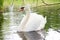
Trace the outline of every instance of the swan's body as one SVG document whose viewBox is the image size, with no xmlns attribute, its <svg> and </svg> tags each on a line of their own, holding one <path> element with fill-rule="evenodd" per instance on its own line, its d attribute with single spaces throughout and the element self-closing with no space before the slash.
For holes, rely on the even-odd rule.
<svg viewBox="0 0 60 40">
<path fill-rule="evenodd" d="M 41 15 L 39 15 L 35 13 L 31 13 L 31 11 L 29 7 L 30 6 L 26 6 L 25 10 L 26 12 L 26 17 L 25 15 L 21 22 L 19 26 L 18 32 L 19 31 L 26 31 L 24 32 L 29 31 L 33 31 L 40 30 L 44 28 L 46 23 L 46 18 L 45 18 Z"/>
<path fill-rule="evenodd" d="M 41 15 L 39 15 L 35 13 L 29 13 L 31 14 L 26 14 L 26 15 L 21 22 L 20 26 L 18 27 L 20 27 L 19 30 L 22 31 L 34 31 L 39 30 L 44 28 L 46 23 L 46 19 Z"/>
<path fill-rule="evenodd" d="M 23 38 L 23 40 L 41 40 L 45 37 L 40 37 L 43 35 L 39 34 L 41 32 L 39 31 L 38 33 L 38 30 L 40 30 L 44 28 L 46 23 L 46 18 L 45 18 L 41 15 L 39 15 L 35 13 L 31 13 L 31 11 L 28 5 L 27 7 L 25 7 L 26 16 L 24 16 L 19 26 L 18 32 L 19 36 Z"/>
</svg>

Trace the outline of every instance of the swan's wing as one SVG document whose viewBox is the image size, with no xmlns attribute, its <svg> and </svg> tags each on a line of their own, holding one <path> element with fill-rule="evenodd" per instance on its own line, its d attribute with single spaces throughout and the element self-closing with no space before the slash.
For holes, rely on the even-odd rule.
<svg viewBox="0 0 60 40">
<path fill-rule="evenodd" d="M 38 26 L 39 28 L 40 21 L 39 23 L 40 20 L 38 15 L 34 13 L 31 13 L 29 17 L 29 21 L 28 19 L 27 23 L 25 23 L 25 26 L 23 27 L 25 27 L 23 31 L 33 31 L 37 29 Z M 20 23 L 22 24 L 22 26 L 20 25 L 22 28 L 24 22 Z"/>
<path fill-rule="evenodd" d="M 26 25 L 25 26 L 24 32 L 25 31 L 33 31 L 43 29 L 45 27 L 46 19 L 47 18 L 45 18 L 41 15 L 39 15 L 35 13 L 31 13 L 28 21 Z"/>
<path fill-rule="evenodd" d="M 45 16 L 45 19 L 42 15 L 40 22 L 40 26 L 36 29 L 39 30 L 40 30 L 44 28 L 47 21 Z"/>
</svg>

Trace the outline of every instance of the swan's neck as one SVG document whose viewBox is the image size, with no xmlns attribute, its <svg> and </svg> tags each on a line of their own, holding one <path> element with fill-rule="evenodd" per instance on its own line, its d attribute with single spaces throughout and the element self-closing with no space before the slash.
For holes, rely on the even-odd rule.
<svg viewBox="0 0 60 40">
<path fill-rule="evenodd" d="M 25 9 L 26 14 L 31 13 L 31 10 L 29 6 L 28 5 Z"/>
</svg>

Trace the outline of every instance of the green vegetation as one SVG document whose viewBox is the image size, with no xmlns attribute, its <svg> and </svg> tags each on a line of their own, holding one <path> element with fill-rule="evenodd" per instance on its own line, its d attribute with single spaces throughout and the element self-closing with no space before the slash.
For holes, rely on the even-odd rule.
<svg viewBox="0 0 60 40">
<path fill-rule="evenodd" d="M 0 0 L 0 40 L 3 40 L 2 30 L 3 18 L 3 0 Z"/>
<path fill-rule="evenodd" d="M 25 4 L 29 4 L 28 3 L 32 5 L 33 7 L 33 3 L 35 5 L 44 5 L 44 3 L 50 4 L 55 3 L 60 3 L 60 0 L 4 0 L 4 6 L 8 6 L 13 2 L 14 5 L 16 6 L 20 6 Z"/>
<path fill-rule="evenodd" d="M 36 8 L 33 9 L 37 11 L 35 12 L 39 12 L 37 13 L 43 15 L 47 17 L 47 23 L 45 29 L 48 30 L 50 28 L 56 29 L 60 29 L 60 4 L 56 4 L 58 5 L 47 5 L 39 6 Z"/>
</svg>

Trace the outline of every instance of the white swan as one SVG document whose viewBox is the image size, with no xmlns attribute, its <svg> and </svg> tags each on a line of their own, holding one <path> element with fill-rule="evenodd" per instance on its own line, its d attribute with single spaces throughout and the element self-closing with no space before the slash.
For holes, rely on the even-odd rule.
<svg viewBox="0 0 60 40">
<path fill-rule="evenodd" d="M 28 4 L 26 7 L 25 5 L 26 17 L 25 15 L 21 22 L 19 26 L 18 32 L 19 31 L 25 31 L 23 32 L 33 31 L 40 30 L 44 28 L 47 21 L 45 16 L 45 18 L 41 15 L 35 14 L 37 13 L 32 13 L 30 9 L 30 6 Z"/>
</svg>

